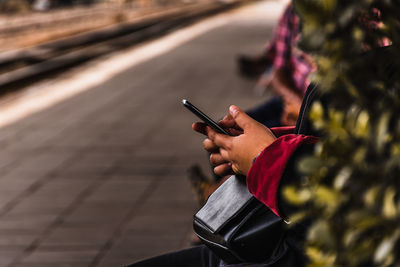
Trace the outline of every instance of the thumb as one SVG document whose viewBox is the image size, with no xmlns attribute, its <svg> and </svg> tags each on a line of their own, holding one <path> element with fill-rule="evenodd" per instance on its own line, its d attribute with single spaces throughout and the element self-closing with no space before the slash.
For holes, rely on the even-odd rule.
<svg viewBox="0 0 400 267">
<path fill-rule="evenodd" d="M 230 114 L 233 118 L 238 126 L 244 131 L 249 128 L 253 120 L 250 116 L 249 116 L 243 111 L 238 107 L 234 105 L 233 105 L 229 107 Z"/>
</svg>

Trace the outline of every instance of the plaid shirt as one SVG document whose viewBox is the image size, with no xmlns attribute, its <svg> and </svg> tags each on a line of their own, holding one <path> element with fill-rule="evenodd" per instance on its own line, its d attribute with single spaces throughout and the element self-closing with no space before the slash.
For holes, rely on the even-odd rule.
<svg viewBox="0 0 400 267">
<path fill-rule="evenodd" d="M 274 35 L 274 39 L 267 45 L 266 52 L 267 57 L 271 60 L 273 66 L 276 70 L 281 69 L 285 69 L 289 71 L 291 79 L 297 90 L 304 94 L 310 82 L 309 77 L 311 72 L 315 71 L 316 69 L 312 63 L 309 56 L 295 47 L 300 36 L 299 27 L 300 18 L 295 13 L 292 5 L 289 4 L 283 14 L 279 21 Z"/>
<path fill-rule="evenodd" d="M 267 46 L 266 51 L 266 55 L 271 61 L 273 66 L 276 70 L 281 69 L 285 69 L 289 71 L 291 77 L 290 77 L 297 90 L 304 94 L 310 82 L 310 74 L 316 70 L 316 66 L 312 62 L 311 57 L 299 50 L 296 46 L 300 36 L 299 27 L 300 19 L 295 13 L 292 4 L 289 4 L 286 8 L 282 16 L 279 21 L 274 35 L 274 39 Z M 380 14 L 378 10 L 371 10 L 375 17 L 365 17 L 365 23 L 367 28 L 374 29 L 378 28 L 380 24 Z M 386 38 L 383 38 L 378 41 L 378 46 L 385 46 L 390 45 L 390 41 Z"/>
</svg>

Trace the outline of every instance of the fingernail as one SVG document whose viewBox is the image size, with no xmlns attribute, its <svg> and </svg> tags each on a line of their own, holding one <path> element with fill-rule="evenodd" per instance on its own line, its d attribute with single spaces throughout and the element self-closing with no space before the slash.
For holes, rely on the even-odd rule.
<svg viewBox="0 0 400 267">
<path fill-rule="evenodd" d="M 235 114 L 239 111 L 237 107 L 233 105 L 230 106 L 230 111 L 231 115 L 237 115 Z"/>
</svg>

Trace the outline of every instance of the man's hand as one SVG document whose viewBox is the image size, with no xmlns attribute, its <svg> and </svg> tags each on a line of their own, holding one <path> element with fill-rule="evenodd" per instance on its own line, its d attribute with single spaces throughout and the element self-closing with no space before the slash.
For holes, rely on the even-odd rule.
<svg viewBox="0 0 400 267">
<path fill-rule="evenodd" d="M 217 166 L 215 167 L 214 172 L 219 175 L 222 171 L 232 170 L 236 173 L 246 175 L 251 167 L 253 159 L 266 147 L 272 143 L 276 138 L 268 128 L 249 117 L 247 114 L 235 106 L 230 106 L 230 114 L 223 119 L 219 124 L 225 128 L 229 128 L 229 132 L 236 136 L 229 136 L 215 132 L 213 129 L 200 123 L 196 123 L 193 125 L 193 129 L 199 132 L 207 134 L 208 138 L 203 143 L 204 148 L 211 153 L 210 161 Z"/>
<path fill-rule="evenodd" d="M 214 142 L 207 138 L 203 142 L 204 149 L 210 153 L 210 161 L 211 165 L 215 166 L 214 171 L 215 174 L 221 177 L 234 174 L 231 163 L 227 160 L 223 159 L 219 152 L 219 148 Z M 229 132 L 232 136 L 236 136 L 243 133 L 243 131 L 237 127 L 236 123 L 230 115 L 226 115 L 224 119 L 219 122 L 219 125 Z M 193 130 L 194 130 L 207 136 L 206 124 L 202 122 L 197 122 L 192 125 Z"/>
</svg>

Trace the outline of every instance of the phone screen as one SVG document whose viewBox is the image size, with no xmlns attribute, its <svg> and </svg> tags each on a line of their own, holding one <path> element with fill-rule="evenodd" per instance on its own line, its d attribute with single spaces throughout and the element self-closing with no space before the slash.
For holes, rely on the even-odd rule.
<svg viewBox="0 0 400 267">
<path fill-rule="evenodd" d="M 185 100 L 182 100 L 184 106 L 188 109 L 204 122 L 216 131 L 223 134 L 230 135 L 228 132 L 221 127 L 214 121 L 206 115 L 200 110 L 195 106 L 189 102 L 190 101 L 183 99 Z"/>
</svg>

